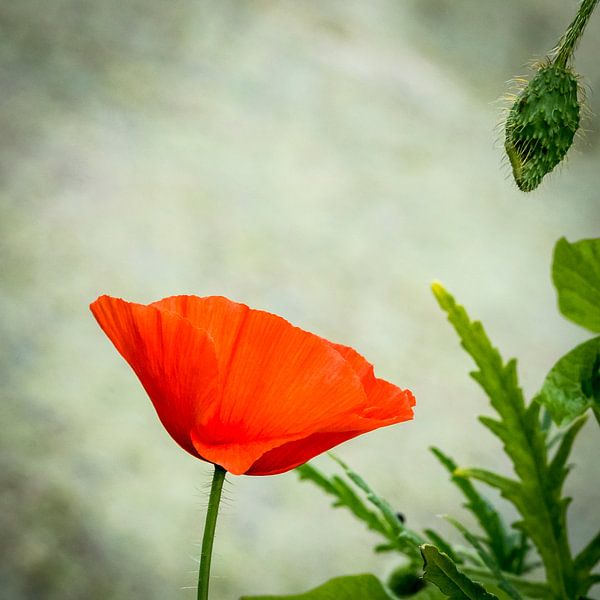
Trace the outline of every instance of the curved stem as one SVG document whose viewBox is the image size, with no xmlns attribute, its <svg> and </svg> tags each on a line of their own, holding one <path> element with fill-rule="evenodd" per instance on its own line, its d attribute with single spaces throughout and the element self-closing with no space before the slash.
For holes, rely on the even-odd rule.
<svg viewBox="0 0 600 600">
<path fill-rule="evenodd" d="M 213 545 L 217 518 L 222 489 L 226 473 L 225 469 L 218 465 L 214 465 L 215 469 L 212 482 L 205 524 L 202 543 L 199 571 L 197 598 L 199 600 L 208 600 L 208 594 L 211 562 Z"/>
<path fill-rule="evenodd" d="M 575 18 L 566 31 L 559 43 L 556 56 L 555 64 L 565 69 L 585 28 L 599 0 L 582 0 L 579 10 Z"/>
</svg>

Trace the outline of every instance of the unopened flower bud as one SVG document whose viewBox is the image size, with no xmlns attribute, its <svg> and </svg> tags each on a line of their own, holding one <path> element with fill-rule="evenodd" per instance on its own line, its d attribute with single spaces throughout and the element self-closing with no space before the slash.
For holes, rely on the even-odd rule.
<svg viewBox="0 0 600 600">
<path fill-rule="evenodd" d="M 579 87 L 577 77 L 571 69 L 553 64 L 545 64 L 539 68 L 535 76 L 518 95 L 508 115 L 505 130 L 505 148 L 512 167 L 514 177 L 518 187 L 523 191 L 532 191 L 538 186 L 545 175 L 553 170 L 564 157 L 572 144 L 580 123 Z"/>
</svg>

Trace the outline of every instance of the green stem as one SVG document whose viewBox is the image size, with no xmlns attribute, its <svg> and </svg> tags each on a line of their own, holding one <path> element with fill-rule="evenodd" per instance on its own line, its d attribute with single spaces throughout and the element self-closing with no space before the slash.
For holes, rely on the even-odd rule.
<svg viewBox="0 0 600 600">
<path fill-rule="evenodd" d="M 208 596 L 210 572 L 213 545 L 217 518 L 222 489 L 225 478 L 226 472 L 221 466 L 215 464 L 215 469 L 212 482 L 202 543 L 199 572 L 197 600 L 208 600 Z"/>
<path fill-rule="evenodd" d="M 559 43 L 554 64 L 565 69 L 571 58 L 577 44 L 582 35 L 587 24 L 599 0 L 582 0 L 578 13 L 573 21 L 569 26 Z"/>
</svg>

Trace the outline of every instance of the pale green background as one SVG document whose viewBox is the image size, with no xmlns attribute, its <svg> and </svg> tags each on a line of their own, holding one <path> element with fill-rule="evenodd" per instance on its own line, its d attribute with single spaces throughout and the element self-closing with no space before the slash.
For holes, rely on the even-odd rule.
<svg viewBox="0 0 600 600">
<path fill-rule="evenodd" d="M 591 116 L 567 164 L 530 195 L 518 193 L 503 162 L 498 121 L 507 79 L 527 72 L 524 63 L 550 49 L 578 6 L 573 0 L 435 0 L 315 1 L 4 0 L 0 5 L 0 266 L 1 272 L 0 597 L 4 599 L 191 599 L 211 468 L 182 452 L 167 436 L 137 380 L 98 329 L 86 306 L 102 292 L 145 303 L 174 293 L 221 294 L 279 314 L 319 334 L 356 347 L 376 365 L 378 374 L 414 391 L 418 400 L 416 421 L 366 435 L 339 448 L 339 453 L 418 528 L 434 524 L 447 531 L 436 515 L 447 512 L 464 517 L 459 498 L 426 448 L 435 442 L 465 464 L 507 469 L 498 445 L 474 419 L 488 405 L 466 372 L 472 367 L 430 295 L 429 282 L 439 278 L 480 319 L 506 356 L 518 356 L 524 389 L 533 394 L 555 359 L 588 334 L 559 317 L 548 271 L 553 243 L 564 234 L 571 240 L 599 235 L 600 120 Z M 375 538 L 343 512 L 329 510 L 327 499 L 291 474 L 266 478 L 230 477 L 217 535 L 213 589 L 216 600 L 252 593 L 301 591 L 332 576 L 371 570 L 384 578 L 398 561 L 370 552 Z M 573 544 L 577 549 L 599 526 L 598 425 L 589 423 L 574 452 L 577 468 L 570 479 Z M 596 95 L 600 89 L 600 15 L 595 15 L 578 55 L 578 66 Z M 598 98 L 588 93 L 590 110 L 599 112 Z"/>
</svg>

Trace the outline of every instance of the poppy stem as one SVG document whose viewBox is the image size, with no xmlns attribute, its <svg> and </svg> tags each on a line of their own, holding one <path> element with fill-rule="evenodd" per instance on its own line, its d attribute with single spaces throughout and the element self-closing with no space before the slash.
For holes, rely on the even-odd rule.
<svg viewBox="0 0 600 600">
<path fill-rule="evenodd" d="M 213 545 L 219 506 L 223 484 L 225 479 L 226 471 L 221 466 L 214 464 L 215 468 L 211 488 L 202 542 L 199 572 L 197 600 L 208 600 L 208 596 L 210 572 Z"/>
<path fill-rule="evenodd" d="M 595 8 L 599 0 L 582 0 L 577 15 L 567 29 L 560 41 L 557 49 L 555 63 L 558 67 L 566 68 L 569 61 L 572 57 L 574 51 Z"/>
</svg>

